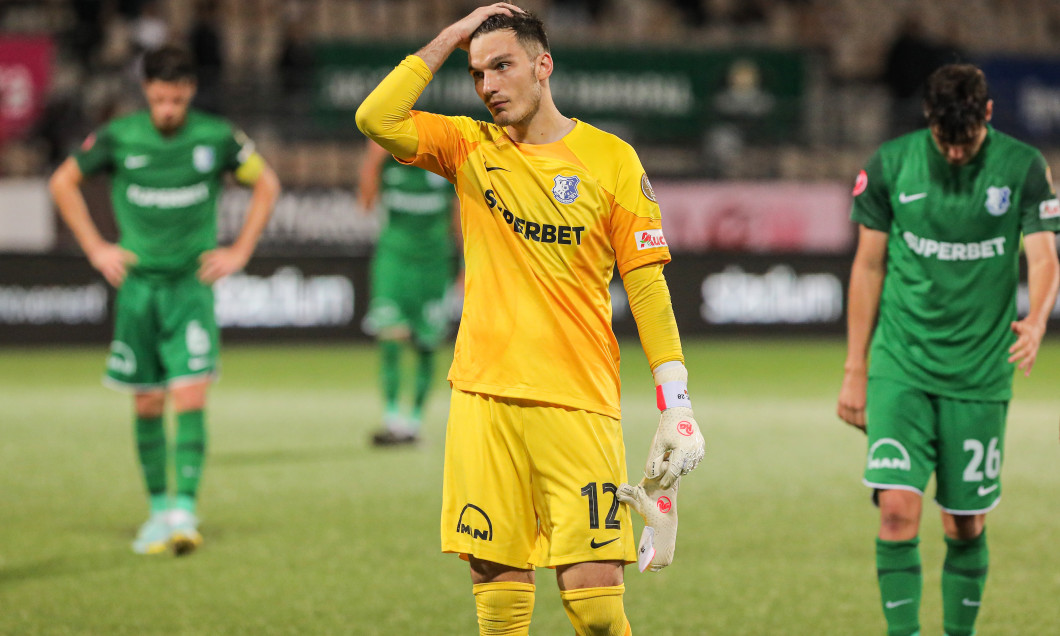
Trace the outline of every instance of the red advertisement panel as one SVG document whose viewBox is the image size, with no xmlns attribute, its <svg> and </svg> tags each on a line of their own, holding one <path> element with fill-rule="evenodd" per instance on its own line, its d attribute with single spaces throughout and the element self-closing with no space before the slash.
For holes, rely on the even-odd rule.
<svg viewBox="0 0 1060 636">
<path fill-rule="evenodd" d="M 660 182 L 652 184 L 662 211 L 665 236 L 672 252 L 734 251 L 747 252 L 841 254 L 851 252 L 855 244 L 855 228 L 848 218 L 851 202 L 849 185 L 833 183 L 743 182 Z"/>
<path fill-rule="evenodd" d="M 42 36 L 0 36 L 0 143 L 5 139 L 18 136 L 33 124 L 41 112 L 46 98 L 52 72 L 53 44 L 49 37 Z"/>
</svg>

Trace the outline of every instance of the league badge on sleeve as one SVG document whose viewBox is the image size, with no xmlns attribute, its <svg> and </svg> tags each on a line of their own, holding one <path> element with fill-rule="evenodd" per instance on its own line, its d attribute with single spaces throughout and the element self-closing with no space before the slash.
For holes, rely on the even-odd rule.
<svg viewBox="0 0 1060 636">
<path fill-rule="evenodd" d="M 656 196 L 646 174 L 642 174 L 640 185 L 643 195 L 648 199 L 654 203 L 657 203 Z"/>
<path fill-rule="evenodd" d="M 580 181 L 579 177 L 575 176 L 568 177 L 561 175 L 556 175 L 554 178 L 555 185 L 552 192 L 556 199 L 562 203 L 567 204 L 573 203 L 579 195 L 577 187 Z"/>
<path fill-rule="evenodd" d="M 861 170 L 857 176 L 852 194 L 856 197 L 864 192 L 868 185 L 868 176 L 866 170 Z"/>
</svg>

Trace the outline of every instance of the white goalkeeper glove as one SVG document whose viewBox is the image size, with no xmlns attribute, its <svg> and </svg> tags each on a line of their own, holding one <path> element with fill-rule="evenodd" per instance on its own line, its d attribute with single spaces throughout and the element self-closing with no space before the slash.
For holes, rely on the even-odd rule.
<svg viewBox="0 0 1060 636">
<path fill-rule="evenodd" d="M 656 384 L 657 404 L 661 412 L 659 426 L 652 442 L 645 468 L 645 475 L 649 480 L 658 478 L 661 489 L 667 489 L 674 485 L 678 478 L 694 469 L 705 455 L 705 441 L 693 416 L 687 389 L 687 370 L 681 362 L 673 361 L 664 363 L 655 369 L 654 374 Z"/>
<path fill-rule="evenodd" d="M 661 570 L 673 561 L 678 523 L 677 506 L 677 495 L 680 479 L 676 480 L 669 489 L 662 489 L 658 480 L 643 479 L 638 485 L 621 484 L 616 495 L 620 501 L 630 506 L 644 518 L 645 522 L 638 548 L 638 566 L 641 573 L 650 567 L 653 572 Z"/>
</svg>

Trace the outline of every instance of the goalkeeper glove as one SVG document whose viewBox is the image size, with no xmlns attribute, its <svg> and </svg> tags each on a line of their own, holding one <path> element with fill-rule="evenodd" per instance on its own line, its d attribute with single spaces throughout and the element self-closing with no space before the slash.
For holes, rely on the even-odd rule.
<svg viewBox="0 0 1060 636">
<path fill-rule="evenodd" d="M 657 479 L 644 479 L 637 485 L 621 484 L 616 495 L 620 501 L 630 506 L 644 518 L 645 522 L 638 548 L 638 566 L 641 573 L 650 567 L 653 572 L 661 570 L 673 561 L 678 523 L 677 506 L 677 495 L 680 479 L 676 480 L 669 489 L 663 489 Z"/>
<path fill-rule="evenodd" d="M 687 389 L 687 370 L 681 362 L 673 361 L 661 364 L 654 372 L 657 394 L 657 404 L 661 412 L 659 426 L 652 442 L 645 468 L 645 475 L 649 480 L 658 478 L 661 489 L 667 489 L 674 485 L 678 478 L 694 469 L 705 455 L 705 441 L 693 416 Z"/>
</svg>

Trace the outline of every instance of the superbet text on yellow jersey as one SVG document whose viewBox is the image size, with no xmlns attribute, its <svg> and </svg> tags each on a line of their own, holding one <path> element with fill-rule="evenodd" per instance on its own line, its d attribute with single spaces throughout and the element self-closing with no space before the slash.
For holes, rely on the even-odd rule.
<svg viewBox="0 0 1060 636">
<path fill-rule="evenodd" d="M 465 262 L 465 299 L 449 380 L 453 387 L 464 391 L 543 402 L 620 417 L 619 348 L 611 327 L 612 313 L 609 286 L 616 263 L 621 275 L 643 265 L 669 262 L 670 256 L 662 231 L 660 209 L 635 150 L 620 139 L 575 119 L 575 128 L 560 140 L 549 144 L 515 143 L 500 126 L 463 117 L 450 117 L 415 111 L 411 112 L 419 140 L 417 154 L 409 163 L 442 175 L 455 184 L 460 203 Z"/>
</svg>

